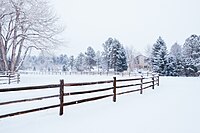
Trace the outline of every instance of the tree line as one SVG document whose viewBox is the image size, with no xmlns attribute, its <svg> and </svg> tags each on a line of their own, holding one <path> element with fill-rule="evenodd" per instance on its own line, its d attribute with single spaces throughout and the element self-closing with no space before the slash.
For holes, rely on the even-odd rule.
<svg viewBox="0 0 200 133">
<path fill-rule="evenodd" d="M 90 46 L 87 48 L 85 52 L 81 52 L 76 58 L 74 55 L 69 55 L 71 56 L 61 54 L 60 56 L 49 56 L 41 54 L 38 56 L 28 56 L 22 68 L 23 69 L 35 70 L 52 71 L 81 71 L 79 72 L 88 71 L 94 71 L 92 70 L 99 71 L 105 71 L 109 72 L 110 71 L 121 72 L 126 71 L 128 67 L 127 64 L 127 59 L 125 49 L 121 43 L 116 39 L 110 38 L 109 37 L 107 41 L 106 42 L 102 44 L 104 51 L 96 51 Z"/>
<path fill-rule="evenodd" d="M 102 45 L 104 51 L 95 51 L 90 45 L 85 52 L 82 52 L 76 57 L 72 55 L 70 56 L 65 55 L 55 56 L 46 56 L 42 55 L 36 56 L 29 56 L 25 62 L 23 69 L 35 70 L 56 71 L 60 70 L 61 71 L 105 71 L 107 72 L 112 71 L 119 72 L 128 71 L 130 72 L 135 71 L 137 62 L 135 58 L 139 53 L 132 49 L 128 47 L 124 48 L 124 47 L 117 39 L 113 38 L 108 38 Z M 164 76 L 197 76 L 199 72 L 200 68 L 200 36 L 195 35 L 191 35 L 190 37 L 186 39 L 183 45 L 178 44 L 177 42 L 171 46 L 170 50 L 168 52 L 167 46 L 164 40 L 160 36 L 156 41 L 149 50 L 147 55 L 147 59 L 149 66 L 149 71 L 152 71 Z"/>
<path fill-rule="evenodd" d="M 149 62 L 153 71 L 165 76 L 197 76 L 199 75 L 200 65 L 200 36 L 193 34 L 195 35 L 192 35 L 188 38 L 186 39 L 184 44 L 182 45 L 176 43 L 173 45 L 172 46 L 169 52 L 168 52 L 166 43 L 164 41 L 161 36 L 158 38 L 155 44 L 153 44 L 152 50 L 149 58 Z"/>
</svg>

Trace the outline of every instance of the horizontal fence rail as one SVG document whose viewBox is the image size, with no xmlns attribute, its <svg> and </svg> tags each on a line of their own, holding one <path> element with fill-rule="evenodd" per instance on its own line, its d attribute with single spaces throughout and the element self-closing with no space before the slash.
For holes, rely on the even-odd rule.
<svg viewBox="0 0 200 133">
<path fill-rule="evenodd" d="M 39 90 L 39 91 L 51 89 L 55 89 L 59 90 L 59 94 L 42 96 L 29 98 L 6 101 L 0 102 L 0 107 L 3 106 L 7 106 L 11 105 L 16 104 L 35 101 L 39 101 L 47 99 L 57 98 L 59 99 L 59 103 L 52 105 L 45 106 L 41 107 L 37 107 L 30 109 L 26 109 L 21 111 L 11 112 L 4 114 L 0 114 L 0 118 L 4 118 L 23 114 L 39 111 L 45 110 L 53 108 L 60 108 L 59 113 L 59 115 L 63 115 L 64 110 L 64 106 L 68 106 L 83 103 L 102 99 L 110 97 L 113 97 L 113 102 L 116 102 L 117 98 L 117 96 L 134 92 L 140 92 L 140 94 L 143 94 L 143 90 L 150 88 L 154 89 L 154 88 L 157 84 L 159 87 L 159 75 L 154 75 L 149 77 L 145 77 L 141 76 L 140 78 L 116 79 L 116 77 L 113 77 L 113 80 L 101 81 L 92 82 L 72 83 L 64 83 L 64 80 L 60 80 L 60 84 L 55 84 L 39 86 L 17 87 L 19 88 L 4 88 L 0 89 L 0 93 L 6 94 L 12 92 L 16 93 L 19 92 L 30 91 L 34 91 Z M 70 87 L 76 87 L 78 86 L 84 86 L 88 87 L 91 86 L 89 90 L 73 91 L 67 92 L 67 88 Z M 66 102 L 65 97 L 72 96 L 81 96 L 86 95 L 89 94 L 93 94 L 92 98 L 91 95 L 83 98 L 82 97 L 75 100 L 69 101 Z M 98 88 L 93 89 L 94 84 L 95 86 L 96 84 Z M 107 87 L 102 88 L 102 85 L 107 85 Z M 103 91 L 103 94 L 98 94 L 101 92 L 102 93 Z"/>
<path fill-rule="evenodd" d="M 21 71 L 18 73 L 22 74 L 26 74 L 41 75 L 119 75 L 123 76 L 127 75 L 132 76 L 147 76 L 152 75 L 152 72 L 138 72 L 140 71 L 136 72 L 138 71 L 132 72 L 120 72 L 108 71 L 110 72 L 102 71 L 89 71 L 91 72 L 85 71 L 87 72 L 83 71 L 83 72 L 80 71 L 76 72 L 78 71 L 73 72 L 72 70 L 72 72 L 68 71 Z"/>
<path fill-rule="evenodd" d="M 14 83 L 19 83 L 20 81 L 20 74 L 16 74 L 8 73 L 5 75 L 0 75 L 0 85 L 5 84 L 10 84 L 16 82 Z"/>
</svg>

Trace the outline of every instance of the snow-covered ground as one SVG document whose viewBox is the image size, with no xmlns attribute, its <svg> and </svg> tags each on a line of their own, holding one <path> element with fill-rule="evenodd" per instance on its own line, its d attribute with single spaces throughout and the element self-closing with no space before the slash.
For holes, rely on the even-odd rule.
<svg viewBox="0 0 200 133">
<path fill-rule="evenodd" d="M 199 125 L 200 121 L 200 108 L 199 104 L 200 98 L 200 77 L 193 78 L 179 77 L 160 77 L 160 87 L 156 86 L 155 90 L 149 89 L 145 90 L 142 96 L 139 92 L 118 96 L 117 97 L 117 102 L 113 103 L 111 98 L 101 100 L 82 104 L 65 107 L 63 116 L 59 116 L 59 108 L 52 109 L 8 118 L 0 119 L 0 133 L 13 133 L 17 132 L 22 133 L 41 133 L 39 132 L 48 133 L 62 132 L 75 133 L 151 133 L 200 133 L 200 129 Z M 67 82 L 78 82 L 87 81 L 108 80 L 113 78 L 111 76 L 73 75 L 69 76 L 63 75 L 48 75 L 50 76 L 42 75 L 22 75 L 20 85 L 14 84 L 9 86 L 7 85 L 0 86 L 0 88 L 18 86 L 58 83 L 60 79 L 64 79 Z M 0 94 L 0 100 L 8 99 L 14 94 L 9 94 L 9 97 L 6 96 L 5 94 Z M 0 105 L 0 112 L 3 112 L 5 108 Z"/>
</svg>

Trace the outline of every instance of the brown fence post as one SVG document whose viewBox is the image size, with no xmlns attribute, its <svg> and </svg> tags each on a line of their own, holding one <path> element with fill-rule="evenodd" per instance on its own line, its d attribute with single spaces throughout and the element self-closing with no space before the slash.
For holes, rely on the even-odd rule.
<svg viewBox="0 0 200 133">
<path fill-rule="evenodd" d="M 9 73 L 8 78 L 8 84 L 12 83 L 11 82 L 11 75 Z"/>
<path fill-rule="evenodd" d="M 113 82 L 113 102 L 116 102 L 116 77 L 113 77 L 114 81 Z"/>
<path fill-rule="evenodd" d="M 141 84 L 140 88 L 141 86 L 140 93 L 141 95 L 143 92 L 143 76 L 141 76 Z"/>
<path fill-rule="evenodd" d="M 160 83 L 159 79 L 159 75 L 157 76 L 158 80 L 157 78 L 158 82 L 157 86 L 158 85 L 159 87 L 159 81 Z"/>
<path fill-rule="evenodd" d="M 60 113 L 59 114 L 60 116 L 63 115 L 63 109 L 64 95 L 64 80 L 60 80 Z"/>
<path fill-rule="evenodd" d="M 17 74 L 17 83 L 21 82 L 20 81 L 20 74 Z"/>
<path fill-rule="evenodd" d="M 154 80 L 154 76 L 153 74 L 152 80 L 153 86 L 152 84 L 152 89 L 154 89 L 154 84 L 155 86 Z"/>
</svg>

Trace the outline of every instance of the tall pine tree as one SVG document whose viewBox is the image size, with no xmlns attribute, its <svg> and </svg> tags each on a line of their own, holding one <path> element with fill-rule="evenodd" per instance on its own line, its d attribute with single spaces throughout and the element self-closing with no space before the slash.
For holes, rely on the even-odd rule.
<svg viewBox="0 0 200 133">
<path fill-rule="evenodd" d="M 168 63 L 172 65 L 173 63 L 173 67 L 170 67 L 172 68 L 167 70 L 170 71 L 168 75 L 171 76 L 179 76 L 183 75 L 183 64 L 182 53 L 182 49 L 181 45 L 178 44 L 178 43 L 174 43 L 176 44 L 172 45 L 168 59 Z"/>
<path fill-rule="evenodd" d="M 108 72 L 109 72 L 110 66 L 110 56 L 111 46 L 113 42 L 113 39 L 112 38 L 108 38 L 108 39 L 105 43 L 104 42 L 102 46 L 103 46 L 104 51 L 102 53 L 102 60 L 103 58 L 102 63 L 102 69 L 107 71 Z"/>
<path fill-rule="evenodd" d="M 125 50 L 120 42 L 116 39 L 109 38 L 103 45 L 104 49 L 103 55 L 104 61 L 107 65 L 109 71 L 110 67 L 112 70 L 113 68 L 115 72 L 122 72 L 126 70 L 127 70 L 128 66 L 127 67 L 126 55 Z"/>
<path fill-rule="evenodd" d="M 128 68 L 126 55 L 124 47 L 122 46 L 119 50 L 119 54 L 117 55 L 119 55 L 117 59 L 116 66 L 116 71 L 118 72 L 122 72 L 127 70 Z"/>
<path fill-rule="evenodd" d="M 200 70 L 200 36 L 194 35 L 192 35 L 188 38 L 187 38 L 183 46 L 183 50 L 184 66 L 184 71 L 186 76 L 195 76 L 198 70 Z"/>
<path fill-rule="evenodd" d="M 160 74 L 161 75 L 168 75 L 166 74 L 167 68 L 167 49 L 166 44 L 162 38 L 160 37 L 159 37 L 156 42 L 153 46 L 151 56 L 151 63 L 153 71 Z"/>
<path fill-rule="evenodd" d="M 86 68 L 85 59 L 85 55 L 82 53 L 80 53 L 76 59 L 76 61 L 75 66 L 77 71 L 79 71 L 83 72 Z"/>
<path fill-rule="evenodd" d="M 95 61 L 96 54 L 94 50 L 90 45 L 87 49 L 87 51 L 85 53 L 86 57 L 85 55 L 87 69 L 90 71 L 92 70 L 90 69 L 94 69 L 93 68 L 96 64 L 96 59 Z"/>
<path fill-rule="evenodd" d="M 73 71 L 75 66 L 75 61 L 74 56 L 70 56 L 69 59 L 69 65 L 70 71 Z"/>
</svg>

